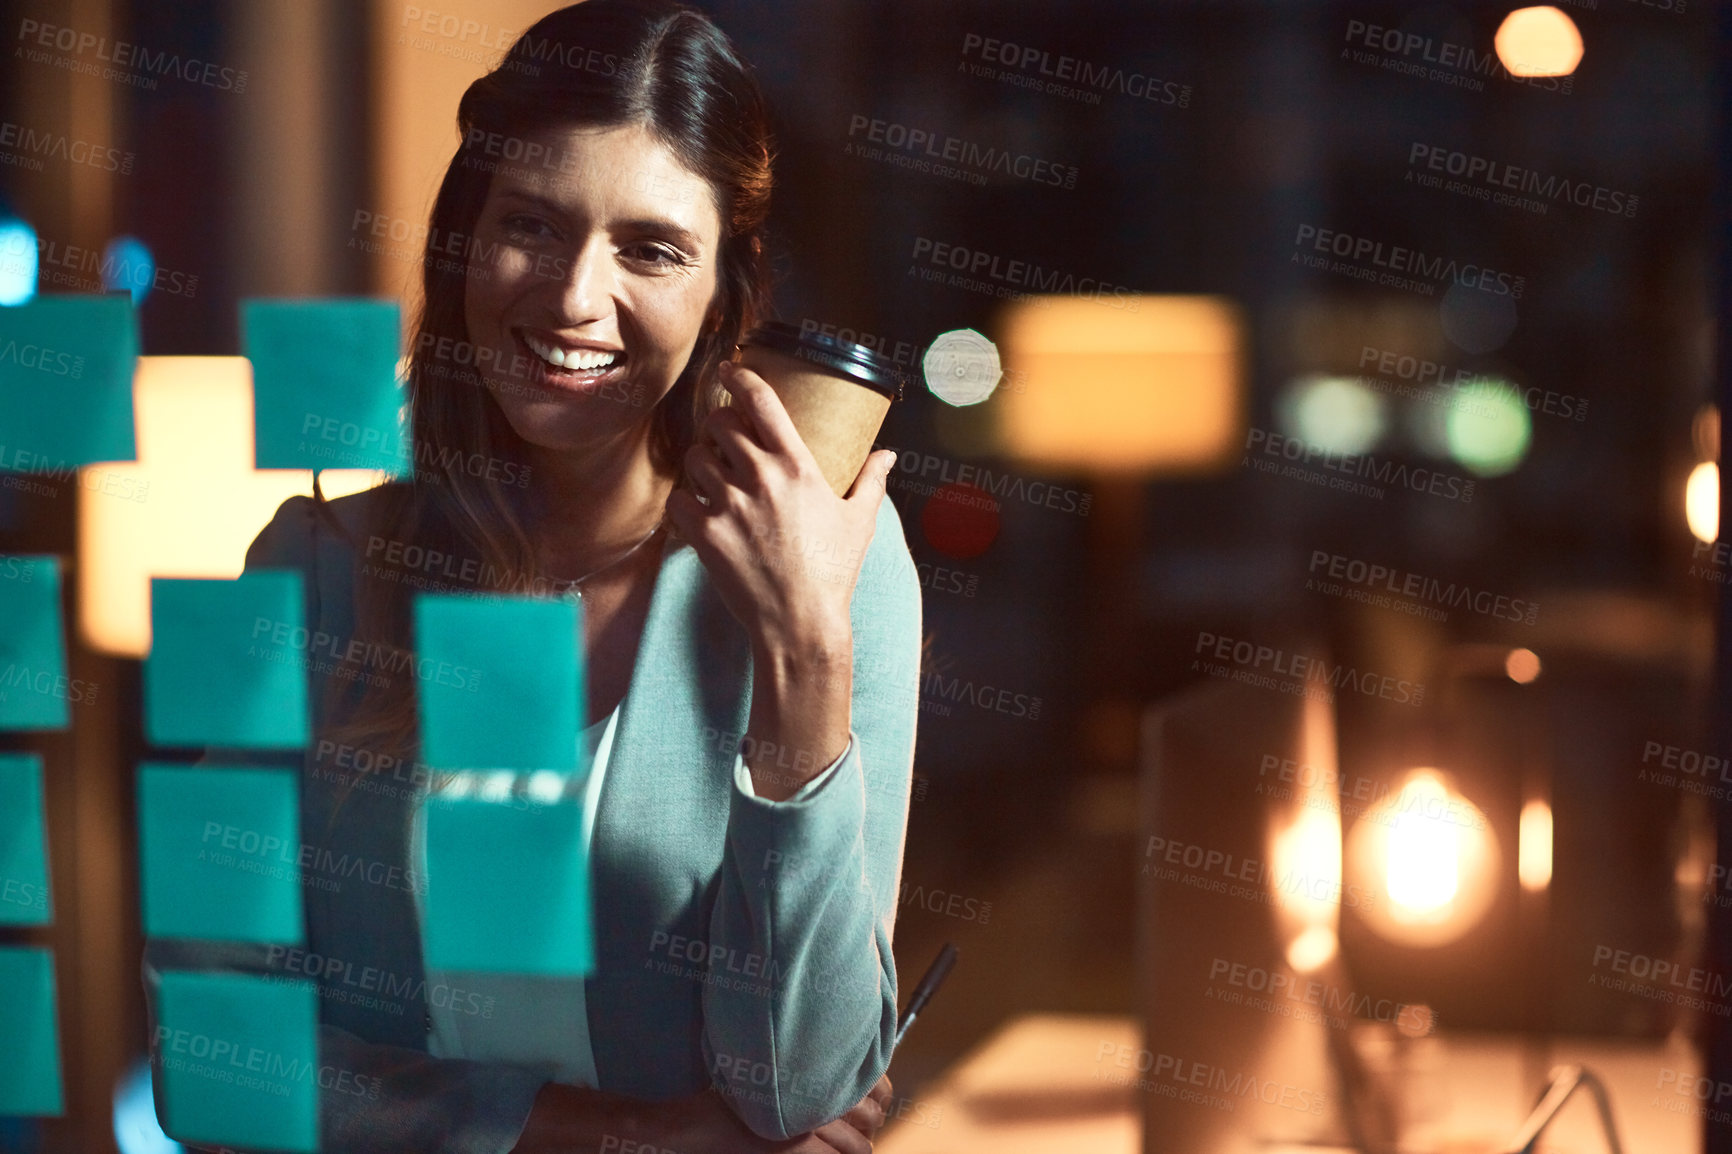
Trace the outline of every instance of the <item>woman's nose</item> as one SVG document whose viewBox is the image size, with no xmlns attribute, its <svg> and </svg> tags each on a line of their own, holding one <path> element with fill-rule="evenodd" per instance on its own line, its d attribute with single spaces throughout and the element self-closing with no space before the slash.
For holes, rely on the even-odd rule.
<svg viewBox="0 0 1732 1154">
<path fill-rule="evenodd" d="M 597 241 L 585 245 L 570 256 L 568 264 L 558 276 L 561 318 L 564 324 L 575 325 L 594 319 L 611 312 L 613 295 L 616 287 L 615 264 L 610 248 L 603 242 Z"/>
</svg>

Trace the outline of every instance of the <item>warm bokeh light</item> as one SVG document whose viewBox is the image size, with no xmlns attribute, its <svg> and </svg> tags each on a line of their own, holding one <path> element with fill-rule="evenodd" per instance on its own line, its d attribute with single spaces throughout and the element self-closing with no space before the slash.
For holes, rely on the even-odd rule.
<svg viewBox="0 0 1732 1154">
<path fill-rule="evenodd" d="M 1542 664 L 1537 654 L 1526 648 L 1514 648 L 1506 655 L 1504 667 L 1507 677 L 1519 684 L 1529 684 L 1536 680 L 1542 671 Z"/>
<path fill-rule="evenodd" d="M 1506 17 L 1496 34 L 1494 45 L 1500 61 L 1511 74 L 1518 76 L 1561 76 L 1573 73 L 1583 56 L 1583 42 L 1578 28 L 1568 15 L 1553 6 L 1534 6 L 1515 10 Z"/>
<path fill-rule="evenodd" d="M 1411 1038 L 1425 1037 L 1432 1033 L 1436 1026 L 1436 1014 L 1429 1006 L 1415 1004 L 1410 1004 L 1402 1007 L 1396 1016 L 1395 1023 L 1397 1030 L 1401 1035 Z"/>
<path fill-rule="evenodd" d="M 1685 488 L 1685 513 L 1688 526 L 1694 537 L 1705 543 L 1714 543 L 1718 534 L 1719 508 L 1719 484 L 1717 463 L 1705 461 L 1696 465 L 1690 474 Z"/>
<path fill-rule="evenodd" d="M 1012 304 L 1003 315 L 999 345 L 1008 375 L 1019 380 L 1018 388 L 998 390 L 998 436 L 1005 454 L 1033 467 L 1139 474 L 1161 470 L 1191 472 L 1218 469 L 1235 462 L 1242 435 L 1244 325 L 1238 306 L 1219 296 L 1143 296 L 1115 298 L 1115 306 L 1085 297 L 1053 296 Z"/>
<path fill-rule="evenodd" d="M 1277 905 L 1314 924 L 1333 911 L 1337 901 L 1341 868 L 1341 843 L 1339 815 L 1332 810 L 1303 805 L 1294 819 L 1275 836 L 1271 855 L 1276 877 L 1289 881 L 1276 887 L 1275 896 Z"/>
<path fill-rule="evenodd" d="M 1720 412 L 1716 404 L 1709 403 L 1700 407 L 1692 420 L 1692 441 L 1695 448 L 1698 460 L 1717 461 L 1719 456 Z"/>
<path fill-rule="evenodd" d="M 1338 779 L 1335 719 L 1332 705 L 1318 696 L 1304 699 L 1298 754 L 1300 763 L 1315 771 L 1296 780 L 1286 805 L 1271 810 L 1267 852 L 1271 861 L 1276 932 L 1287 943 L 1286 960 L 1297 973 L 1313 972 L 1337 957 L 1343 859 L 1339 798 L 1334 784 Z"/>
<path fill-rule="evenodd" d="M 1319 969 L 1335 957 L 1339 947 L 1338 935 L 1334 930 L 1319 926 L 1313 926 L 1302 933 L 1289 944 L 1285 956 L 1290 967 L 1300 974 L 1310 973 Z"/>
<path fill-rule="evenodd" d="M 1433 918 L 1454 900 L 1460 888 L 1460 845 L 1454 831 L 1419 808 L 1420 799 L 1447 801 L 1447 792 L 1439 778 L 1420 774 L 1401 790 L 1400 801 L 1415 808 L 1398 809 L 1390 835 L 1385 887 L 1388 896 L 1398 907 L 1419 918 Z"/>
<path fill-rule="evenodd" d="M 1462 936 L 1481 920 L 1496 894 L 1497 842 L 1482 812 L 1458 791 L 1443 772 L 1430 767 L 1411 770 L 1400 786 L 1358 819 L 1347 842 L 1348 885 L 1388 900 L 1365 902 L 1359 909 L 1371 926 L 1387 939 L 1410 946 L 1441 946 Z"/>
<path fill-rule="evenodd" d="M 147 655 L 150 643 L 149 579 L 153 576 L 232 578 L 240 575 L 246 548 L 287 497 L 312 493 L 312 473 L 305 470 L 254 470 L 251 365 L 244 357 L 139 357 L 134 382 L 138 461 L 90 465 L 80 470 L 79 507 L 80 565 L 77 570 L 79 631 L 84 642 L 99 652 L 137 658 Z M 360 470 L 325 470 L 320 472 L 321 490 L 330 498 L 374 486 L 384 475 Z"/>
<path fill-rule="evenodd" d="M 1536 799 L 1526 803 L 1520 813 L 1518 852 L 1518 875 L 1523 888 L 1530 891 L 1540 891 L 1548 886 L 1552 877 L 1553 849 L 1553 818 L 1551 809 L 1545 801 Z"/>
</svg>

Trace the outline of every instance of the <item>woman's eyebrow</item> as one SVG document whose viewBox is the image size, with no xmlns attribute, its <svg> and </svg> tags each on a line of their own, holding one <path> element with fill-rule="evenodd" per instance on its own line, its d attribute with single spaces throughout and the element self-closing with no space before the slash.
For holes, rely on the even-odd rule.
<svg viewBox="0 0 1732 1154">
<path fill-rule="evenodd" d="M 702 242 L 698 235 L 686 227 L 666 218 L 656 217 L 643 217 L 618 222 L 617 227 L 639 232 L 656 234 L 692 252 L 701 251 Z M 513 189 L 500 191 L 500 199 L 510 199 L 535 208 L 563 220 L 567 215 L 565 207 L 556 202 L 530 192 Z"/>
<path fill-rule="evenodd" d="M 564 207 L 556 202 L 532 193 L 508 188 L 500 191 L 500 199 L 511 199 L 541 210 L 546 213 L 563 219 L 566 214 Z"/>
<path fill-rule="evenodd" d="M 702 246 L 700 238 L 692 231 L 670 220 L 652 217 L 636 219 L 619 222 L 622 227 L 636 231 L 657 234 L 677 245 L 693 252 L 700 251 Z"/>
</svg>

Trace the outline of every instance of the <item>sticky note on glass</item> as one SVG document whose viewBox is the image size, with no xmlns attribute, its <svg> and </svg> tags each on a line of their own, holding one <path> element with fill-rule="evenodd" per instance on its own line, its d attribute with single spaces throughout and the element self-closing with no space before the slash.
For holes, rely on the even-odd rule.
<svg viewBox="0 0 1732 1154">
<path fill-rule="evenodd" d="M 587 862 L 582 834 L 582 808 L 574 804 L 538 805 L 525 809 L 474 795 L 452 796 L 435 791 L 426 802 L 426 885 L 423 942 L 429 964 L 443 969 L 578 977 L 592 972 L 594 958 Z"/>
<path fill-rule="evenodd" d="M 0 556 L 0 730 L 63 729 L 69 725 L 70 700 L 83 697 L 89 688 L 82 680 L 75 684 L 66 675 L 66 657 L 62 626 L 60 576 L 56 558 L 49 556 Z"/>
<path fill-rule="evenodd" d="M 0 926 L 34 926 L 52 923 L 52 902 L 49 880 L 42 768 L 41 758 L 33 754 L 0 753 Z"/>
<path fill-rule="evenodd" d="M 410 474 L 409 442 L 400 414 L 406 398 L 397 378 L 400 337 L 399 307 L 395 301 L 351 298 L 242 301 L 240 308 L 243 352 L 253 365 L 256 469 L 376 469 L 398 477 Z"/>
<path fill-rule="evenodd" d="M 434 769 L 580 770 L 579 718 L 583 702 L 581 609 L 564 599 L 492 598 L 418 593 L 414 603 L 417 687 L 424 761 Z"/>
<path fill-rule="evenodd" d="M 143 925 L 147 936 L 299 945 L 303 938 L 298 781 L 292 770 L 209 766 L 189 767 L 145 763 L 139 768 L 138 797 Z"/>
<path fill-rule="evenodd" d="M 232 580 L 152 578 L 152 646 L 146 661 L 144 682 L 147 738 L 156 746 L 227 746 L 237 748 L 294 749 L 306 746 L 310 735 L 306 663 L 309 637 L 304 627 L 303 574 L 292 570 L 255 570 Z"/>
<path fill-rule="evenodd" d="M 311 982 L 270 980 L 237 974 L 174 971 L 162 973 L 157 996 L 157 1048 L 162 1068 L 164 1129 L 187 1142 L 259 1149 L 312 1152 L 318 1148 L 318 1082 L 320 1075 L 316 1025 L 316 992 Z"/>
<path fill-rule="evenodd" d="M 0 1115 L 62 1116 L 64 1111 L 57 1023 L 56 989 L 51 951 L 38 948 L 0 948 L 0 1055 L 4 1055 L 4 1076 L 0 1076 Z"/>
<path fill-rule="evenodd" d="M 96 462 L 135 460 L 133 380 L 139 345 L 136 315 L 130 297 L 124 294 L 40 296 L 24 304 L 0 308 L 0 471 L 53 472 Z"/>
</svg>

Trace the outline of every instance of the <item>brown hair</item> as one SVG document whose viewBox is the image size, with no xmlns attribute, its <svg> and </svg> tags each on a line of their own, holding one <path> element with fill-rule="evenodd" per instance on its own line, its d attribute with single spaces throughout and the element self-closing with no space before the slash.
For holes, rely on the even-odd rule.
<svg viewBox="0 0 1732 1154">
<path fill-rule="evenodd" d="M 545 16 L 518 39 L 497 68 L 468 87 L 457 110 L 461 140 L 434 200 L 423 265 L 423 299 L 407 371 L 415 470 L 413 479 L 378 493 L 369 533 L 472 562 L 463 582 L 479 591 L 538 591 L 544 582 L 526 526 L 520 489 L 470 475 L 466 461 L 522 462 L 525 448 L 471 362 L 463 302 L 468 263 L 442 256 L 471 237 L 488 192 L 499 144 L 554 127 L 643 126 L 712 188 L 722 224 L 716 307 L 681 374 L 652 414 L 650 454 L 657 468 L 674 471 L 685 486 L 681 461 L 702 419 L 726 399 L 715 374 L 747 329 L 769 313 L 770 295 L 764 233 L 771 189 L 772 145 L 765 106 L 755 80 L 722 32 L 705 15 L 670 0 L 587 0 Z M 362 690 L 349 715 L 326 735 L 333 740 L 413 763 L 419 751 L 412 672 L 346 683 L 330 678 L 325 716 L 341 717 L 345 693 Z M 356 638 L 401 656 L 412 652 L 410 599 L 426 582 L 371 576 L 358 547 L 355 580 Z"/>
</svg>

